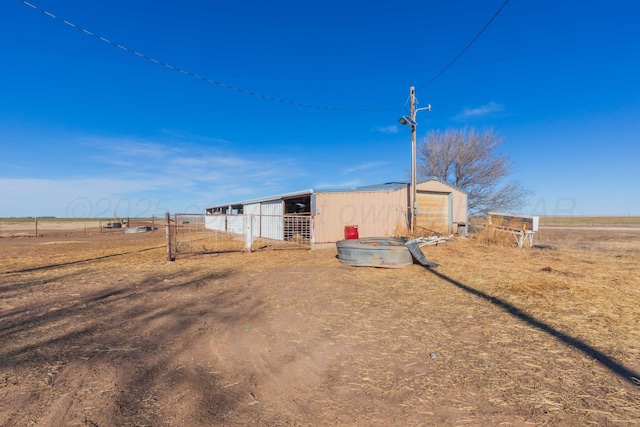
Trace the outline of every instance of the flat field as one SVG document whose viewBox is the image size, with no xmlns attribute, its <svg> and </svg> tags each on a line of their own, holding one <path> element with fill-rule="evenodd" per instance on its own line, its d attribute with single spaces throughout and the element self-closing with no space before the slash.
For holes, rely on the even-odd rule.
<svg viewBox="0 0 640 427">
<path fill-rule="evenodd" d="M 350 268 L 337 262 L 335 249 L 233 253 L 165 261 L 164 233 L 135 234 L 87 232 L 86 227 L 53 236 L 0 238 L 0 426 L 204 426 L 219 425 L 500 426 L 563 425 L 631 426 L 640 424 L 640 226 L 608 219 L 605 225 L 570 221 L 542 228 L 535 238 L 540 247 L 519 249 L 509 240 L 490 244 L 476 235 L 423 249 L 428 259 L 442 265 L 433 271 L 415 265 L 401 269 Z"/>
</svg>

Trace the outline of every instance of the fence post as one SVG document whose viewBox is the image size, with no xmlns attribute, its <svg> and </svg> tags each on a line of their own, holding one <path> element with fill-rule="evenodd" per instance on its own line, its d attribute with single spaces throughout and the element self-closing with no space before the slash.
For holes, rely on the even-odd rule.
<svg viewBox="0 0 640 427">
<path fill-rule="evenodd" d="M 35 236 L 37 239 L 38 235 L 38 217 L 36 217 L 35 220 Z"/>
<path fill-rule="evenodd" d="M 245 215 L 245 234 L 246 238 L 245 243 L 245 252 L 251 252 L 252 250 L 252 246 L 253 238 L 252 233 L 253 219 L 253 215 L 251 214 L 249 215 Z"/>
<path fill-rule="evenodd" d="M 171 217 L 169 212 L 166 212 L 165 215 L 166 234 L 167 256 L 167 261 L 173 261 L 171 243 Z"/>
</svg>

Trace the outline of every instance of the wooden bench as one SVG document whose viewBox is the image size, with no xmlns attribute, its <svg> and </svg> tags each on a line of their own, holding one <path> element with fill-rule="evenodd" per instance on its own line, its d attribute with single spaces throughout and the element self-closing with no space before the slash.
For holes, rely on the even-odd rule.
<svg viewBox="0 0 640 427">
<path fill-rule="evenodd" d="M 539 217 L 537 216 L 522 216 L 500 213 L 490 212 L 487 221 L 487 225 L 493 227 L 499 231 L 511 232 L 514 236 L 519 248 L 523 247 L 525 241 L 529 242 L 529 247 L 533 246 L 534 235 L 538 231 Z"/>
</svg>

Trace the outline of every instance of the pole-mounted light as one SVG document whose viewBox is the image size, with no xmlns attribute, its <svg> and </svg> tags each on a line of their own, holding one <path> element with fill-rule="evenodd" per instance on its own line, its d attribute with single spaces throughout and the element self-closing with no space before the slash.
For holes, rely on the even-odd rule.
<svg viewBox="0 0 640 427">
<path fill-rule="evenodd" d="M 415 224 L 418 211 L 416 183 L 416 159 L 417 155 L 416 142 L 416 128 L 417 126 L 416 115 L 418 111 L 431 110 L 431 105 L 421 108 L 416 108 L 415 91 L 415 86 L 410 86 L 410 99 L 411 111 L 409 116 L 405 115 L 398 119 L 398 122 L 403 125 L 411 128 L 412 148 L 411 184 L 411 198 L 410 202 L 411 212 L 411 218 L 410 222 L 412 235 L 415 231 Z"/>
<path fill-rule="evenodd" d="M 411 127 L 413 126 L 417 126 L 417 124 L 414 119 L 409 116 L 403 116 L 397 121 L 402 125 Z"/>
</svg>

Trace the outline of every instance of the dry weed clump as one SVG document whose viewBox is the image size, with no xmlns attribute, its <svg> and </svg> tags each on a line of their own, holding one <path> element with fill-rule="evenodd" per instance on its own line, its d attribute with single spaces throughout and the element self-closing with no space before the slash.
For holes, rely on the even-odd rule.
<svg viewBox="0 0 640 427">
<path fill-rule="evenodd" d="M 408 235 L 408 228 L 406 224 L 399 221 L 395 224 L 395 225 L 393 233 L 393 237 L 400 238 Z"/>
<path fill-rule="evenodd" d="M 517 246 L 517 243 L 512 232 L 493 226 L 487 226 L 476 233 L 475 238 L 476 243 L 482 246 L 491 246 L 508 247 Z"/>
</svg>

